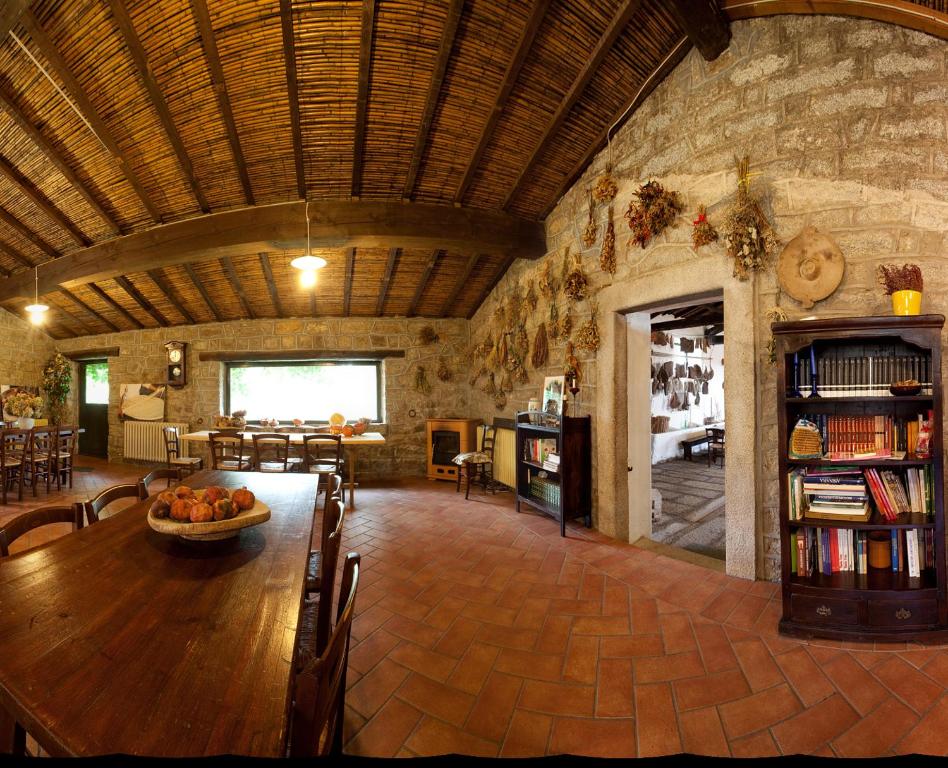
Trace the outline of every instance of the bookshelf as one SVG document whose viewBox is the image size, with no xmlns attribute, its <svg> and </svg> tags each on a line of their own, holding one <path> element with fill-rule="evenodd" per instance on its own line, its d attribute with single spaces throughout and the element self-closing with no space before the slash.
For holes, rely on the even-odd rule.
<svg viewBox="0 0 948 768">
<path fill-rule="evenodd" d="M 941 335 L 945 318 L 940 315 L 819 319 L 773 323 L 772 330 L 777 343 L 778 381 L 778 461 L 782 596 L 783 608 L 779 629 L 783 634 L 871 641 L 908 641 L 948 634 L 943 478 Z M 794 456 L 790 439 L 799 419 L 806 419 L 821 438 L 823 456 Z M 918 393 L 900 395 L 888 394 L 890 383 L 914 378 L 921 385 Z M 917 436 L 930 421 L 929 453 L 916 454 Z"/>
<path fill-rule="evenodd" d="M 567 519 L 583 517 L 586 527 L 591 527 L 591 416 L 574 417 L 566 416 L 559 418 L 556 427 L 531 423 L 544 415 L 536 412 L 518 412 L 516 418 L 516 509 L 520 512 L 521 504 L 525 503 L 559 521 L 561 536 L 565 536 L 565 524 Z M 554 464 L 548 457 L 549 452 L 559 457 L 558 464 Z"/>
</svg>

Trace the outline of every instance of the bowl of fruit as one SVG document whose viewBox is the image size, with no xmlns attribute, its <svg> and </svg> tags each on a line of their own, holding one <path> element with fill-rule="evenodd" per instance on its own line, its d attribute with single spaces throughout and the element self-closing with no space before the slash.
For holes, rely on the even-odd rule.
<svg viewBox="0 0 948 768">
<path fill-rule="evenodd" d="M 890 393 L 896 396 L 914 396 L 919 394 L 922 388 L 921 383 L 914 379 L 893 382 L 890 386 Z"/>
<path fill-rule="evenodd" d="M 155 531 L 178 536 L 184 539 L 200 541 L 221 540 L 237 536 L 240 529 L 265 522 L 271 515 L 270 508 L 245 487 L 233 491 L 221 486 L 213 486 L 203 489 L 195 489 L 182 485 L 174 489 L 161 492 L 152 502 L 147 518 L 149 526 Z"/>
</svg>

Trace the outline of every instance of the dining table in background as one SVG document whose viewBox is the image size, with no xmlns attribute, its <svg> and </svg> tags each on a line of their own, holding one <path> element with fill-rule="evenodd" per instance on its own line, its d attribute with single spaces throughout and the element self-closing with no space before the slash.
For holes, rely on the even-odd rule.
<svg viewBox="0 0 948 768">
<path fill-rule="evenodd" d="M 0 750 L 11 743 L 13 718 L 52 756 L 120 753 L 157 756 L 229 754 L 284 757 L 289 721 L 297 625 L 304 596 L 318 475 L 288 475 L 204 470 L 187 478 L 193 488 L 221 485 L 231 488 L 246 486 L 272 509 L 269 521 L 241 530 L 236 538 L 215 542 L 189 542 L 152 530 L 146 519 L 152 498 L 38 548 L 0 560 L 0 724 Z"/>
<path fill-rule="evenodd" d="M 342 443 L 348 466 L 348 496 L 346 500 L 347 510 L 351 511 L 356 509 L 355 498 L 355 450 L 361 447 L 385 445 L 386 441 L 384 436 L 377 432 L 366 432 L 360 435 L 342 436 Z M 213 430 L 203 430 L 182 435 L 178 438 L 183 441 L 202 443 L 209 443 L 209 435 Z M 288 433 L 291 446 L 303 447 L 304 433 Z M 239 433 L 243 436 L 246 443 L 252 444 L 252 436 L 255 432 L 248 431 Z M 308 434 L 318 434 L 314 432 Z"/>
</svg>

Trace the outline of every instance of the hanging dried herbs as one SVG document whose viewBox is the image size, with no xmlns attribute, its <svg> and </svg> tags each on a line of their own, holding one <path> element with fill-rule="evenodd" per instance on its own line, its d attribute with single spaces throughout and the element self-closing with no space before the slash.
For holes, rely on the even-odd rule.
<svg viewBox="0 0 948 768">
<path fill-rule="evenodd" d="M 507 402 L 507 398 L 505 393 L 501 391 L 496 394 L 494 398 L 494 405 L 497 410 L 503 410 Z"/>
<path fill-rule="evenodd" d="M 493 338 L 489 332 L 482 342 L 474 346 L 472 353 L 474 357 L 481 358 L 486 358 L 490 352 L 494 345 Z"/>
<path fill-rule="evenodd" d="M 600 266 L 603 271 L 613 275 L 616 273 L 615 232 L 613 218 L 613 208 L 610 204 L 608 211 L 608 222 L 600 254 Z"/>
<path fill-rule="evenodd" d="M 610 163 L 606 168 L 605 172 L 599 176 L 593 191 L 593 195 L 596 201 L 600 203 L 611 202 L 615 197 L 618 191 L 618 187 L 616 182 L 612 175 L 612 167 Z"/>
<path fill-rule="evenodd" d="M 583 244 L 587 249 L 595 245 L 598 233 L 598 225 L 595 220 L 595 207 L 592 196 L 590 193 L 588 211 L 588 220 L 582 238 Z"/>
<path fill-rule="evenodd" d="M 502 392 L 512 391 L 513 387 L 512 384 L 512 380 L 509 372 L 505 371 L 501 379 L 499 386 L 499 391 Z"/>
<path fill-rule="evenodd" d="M 717 231 L 707 218 L 706 210 L 706 206 L 702 204 L 698 206 L 697 217 L 693 222 L 693 229 L 692 236 L 693 248 L 696 250 L 702 246 L 718 240 L 719 236 Z"/>
<path fill-rule="evenodd" d="M 573 351 L 573 345 L 570 341 L 566 346 L 564 373 L 565 377 L 575 376 L 577 386 L 581 383 L 582 373 L 580 364 Z"/>
<path fill-rule="evenodd" d="M 564 281 L 564 292 L 567 297 L 574 302 L 583 300 L 587 297 L 589 288 L 588 279 L 582 268 L 581 259 L 577 256 L 573 264 L 571 265 Z"/>
<path fill-rule="evenodd" d="M 431 393 L 431 386 L 427 379 L 426 369 L 420 365 L 416 367 L 414 382 L 414 387 L 416 391 L 426 395 Z"/>
<path fill-rule="evenodd" d="M 531 281 L 524 300 L 530 311 L 535 311 L 538 304 L 538 298 L 535 287 L 533 282 Z"/>
<path fill-rule="evenodd" d="M 657 181 L 647 181 L 635 194 L 636 200 L 631 201 L 625 215 L 633 235 L 633 240 L 643 248 L 673 222 L 676 216 L 682 209 L 682 203 L 677 192 L 667 190 Z"/>
<path fill-rule="evenodd" d="M 486 366 L 482 364 L 482 366 L 478 368 L 469 380 L 469 385 L 474 386 L 479 379 L 487 374 L 488 370 Z"/>
<path fill-rule="evenodd" d="M 545 297 L 550 300 L 554 299 L 559 289 L 559 282 L 552 269 L 551 262 L 548 258 L 538 272 L 537 278 L 537 282 L 540 293 Z"/>
<path fill-rule="evenodd" d="M 570 304 L 567 304 L 565 312 L 559 316 L 557 331 L 557 338 L 561 340 L 568 340 L 572 330 L 572 308 Z"/>
<path fill-rule="evenodd" d="M 418 336 L 419 342 L 423 345 L 428 345 L 438 340 L 439 336 L 432 326 L 425 326 L 420 329 Z"/>
<path fill-rule="evenodd" d="M 551 339 L 555 341 L 559 339 L 559 333 L 560 329 L 559 324 L 559 313 L 556 301 L 555 300 L 550 304 L 549 321 L 549 335 Z"/>
<path fill-rule="evenodd" d="M 598 308 L 595 304 L 591 304 L 591 316 L 579 329 L 576 336 L 576 344 L 577 348 L 589 351 L 595 353 L 598 349 L 600 345 L 600 333 L 597 320 Z"/>
<path fill-rule="evenodd" d="M 766 261 L 773 256 L 779 244 L 770 224 L 760 207 L 759 201 L 750 194 L 749 158 L 745 155 L 741 160 L 737 161 L 738 181 L 738 192 L 735 200 L 726 213 L 722 228 L 727 255 L 733 260 L 733 276 L 746 281 L 750 272 L 760 270 Z"/>
<path fill-rule="evenodd" d="M 547 361 L 548 357 L 548 341 L 546 328 L 546 324 L 541 321 L 537 329 L 534 340 L 531 361 L 534 369 L 541 369 Z"/>
<path fill-rule="evenodd" d="M 529 382 L 529 375 L 525 366 L 521 360 L 517 360 L 514 368 L 512 371 L 512 377 L 520 384 L 525 384 Z"/>
<path fill-rule="evenodd" d="M 529 338 L 524 324 L 521 322 L 517 330 L 515 338 L 515 344 L 516 358 L 520 361 L 524 360 L 528 355 L 530 351 L 530 347 Z"/>
<path fill-rule="evenodd" d="M 436 375 L 441 382 L 447 382 L 451 381 L 453 375 L 444 358 L 440 359 L 438 370 Z"/>
<path fill-rule="evenodd" d="M 782 308 L 775 306 L 766 311 L 765 316 L 771 323 L 775 322 L 788 320 L 788 315 Z M 776 365 L 777 361 L 776 348 L 776 342 L 772 332 L 767 345 L 768 355 L 768 362 L 772 365 Z"/>
<path fill-rule="evenodd" d="M 492 372 L 490 372 L 482 388 L 482 392 L 490 396 L 495 395 L 497 391 L 495 379 L 495 374 Z"/>
</svg>

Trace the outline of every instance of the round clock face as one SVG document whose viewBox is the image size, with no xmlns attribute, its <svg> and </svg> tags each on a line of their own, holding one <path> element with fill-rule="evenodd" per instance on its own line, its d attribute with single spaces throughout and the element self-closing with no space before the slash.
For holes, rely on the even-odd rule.
<svg viewBox="0 0 948 768">
<path fill-rule="evenodd" d="M 176 363 L 181 360 L 182 354 L 180 349 L 173 349 L 168 352 L 169 359 L 172 363 Z"/>
<path fill-rule="evenodd" d="M 172 370 L 172 375 L 175 377 L 179 377 L 181 374 L 181 368 L 177 366 L 175 366 Z"/>
</svg>

